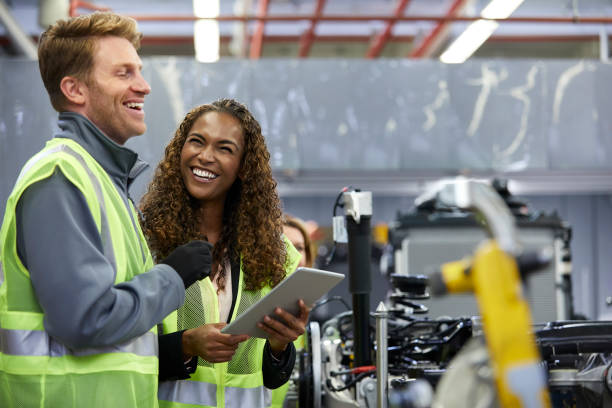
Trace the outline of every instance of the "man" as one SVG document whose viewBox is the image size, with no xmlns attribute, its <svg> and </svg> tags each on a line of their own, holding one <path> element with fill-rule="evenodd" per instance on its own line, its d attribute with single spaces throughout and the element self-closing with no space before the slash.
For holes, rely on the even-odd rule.
<svg viewBox="0 0 612 408">
<path fill-rule="evenodd" d="M 42 78 L 53 106 L 59 113 L 59 130 L 45 148 L 26 163 L 8 200 L 0 236 L 0 283 L 0 406 L 39 407 L 157 407 L 157 380 L 158 368 L 156 324 L 183 303 L 186 287 L 210 273 L 210 244 L 198 240 L 179 247 L 158 265 L 154 266 L 128 194 L 129 184 L 145 167 L 135 153 L 122 146 L 128 139 L 145 132 L 143 101 L 151 89 L 141 74 L 142 63 L 137 53 L 141 36 L 134 20 L 110 13 L 95 13 L 90 15 L 58 22 L 41 35 L 39 47 L 39 65 Z"/>
</svg>

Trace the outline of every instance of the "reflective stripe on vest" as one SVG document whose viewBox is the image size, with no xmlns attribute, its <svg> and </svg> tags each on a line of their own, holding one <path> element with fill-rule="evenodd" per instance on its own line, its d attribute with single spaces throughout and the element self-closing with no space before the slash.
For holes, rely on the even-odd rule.
<svg viewBox="0 0 612 408">
<path fill-rule="evenodd" d="M 158 396 L 164 407 L 178 408 L 180 404 L 189 404 L 193 406 L 231 407 L 242 408 L 251 407 L 258 408 L 270 406 L 272 402 L 272 392 L 263 386 L 262 359 L 265 339 L 252 338 L 240 344 L 231 362 L 204 366 L 198 366 L 190 380 L 167 381 L 160 383 Z M 202 299 L 200 306 L 203 310 L 198 311 L 205 320 L 199 324 L 215 323 L 219 320 L 217 292 L 208 278 L 198 282 Z M 234 311 L 231 320 L 270 291 L 270 287 L 265 287 L 248 296 L 244 295 L 244 272 L 241 264 L 239 279 L 236 286 L 232 285 L 233 289 L 237 291 Z M 283 236 L 287 251 L 286 275 L 291 274 L 299 262 L 300 255 L 290 242 Z M 182 329 L 177 321 L 180 309 L 165 318 L 163 324 L 164 332 L 168 333 Z M 247 367 L 252 371 L 240 371 L 240 366 Z M 191 300 L 187 296 L 186 303 Z"/>
<path fill-rule="evenodd" d="M 217 406 L 216 394 L 217 388 L 216 384 L 196 381 L 182 380 L 176 381 L 165 381 L 159 383 L 158 398 L 164 401 L 171 401 L 186 404 L 208 406 Z M 251 407 L 248 404 L 243 407 Z"/>
<path fill-rule="evenodd" d="M 18 176 L 16 184 L 20 181 L 25 174 L 38 162 L 48 156 L 59 152 L 63 152 L 71 156 L 76 159 L 86 172 L 92 184 L 100 206 L 101 220 L 101 238 L 105 257 L 106 257 L 116 271 L 116 262 L 112 245 L 109 226 L 106 214 L 106 207 L 101 185 L 98 179 L 93 173 L 81 155 L 65 144 L 61 144 L 46 150 L 44 150 L 34 156 L 24 167 Z"/>
<path fill-rule="evenodd" d="M 271 391 L 265 387 L 261 386 L 254 388 L 249 388 L 229 387 L 225 386 L 225 408 L 232 408 L 255 407 L 266 407 L 271 405 Z"/>
<path fill-rule="evenodd" d="M 132 371 L 142 374 L 157 374 L 158 366 L 157 360 L 158 346 L 156 327 L 140 336 L 119 344 L 81 349 L 73 349 L 65 346 L 52 337 L 44 330 L 42 313 L 0 310 L 0 354 L 2 366 L 13 373 L 25 375 L 38 375 L 37 368 L 33 373 L 32 368 L 40 367 L 40 375 L 44 372 L 58 374 L 69 372 L 90 372 L 105 371 L 114 369 Z M 85 156 L 73 147 L 62 143 L 42 151 L 31 158 L 21 171 L 15 185 L 16 190 L 26 176 L 42 160 L 54 154 L 61 153 L 69 156 L 77 162 L 82 170 L 83 178 L 91 183 L 91 191 L 99 208 L 100 214 L 99 228 L 103 254 L 117 272 L 117 261 L 111 237 L 110 223 L 108 216 L 103 183 L 88 164 Z M 71 357 L 88 357 L 101 357 L 97 360 L 92 360 L 82 365 Z M 4 273 L 0 262 L 0 284 L 4 284 Z M 26 357 L 25 363 L 16 364 L 16 359 Z M 46 357 L 55 360 L 31 360 L 30 358 L 40 359 Z M 128 215 L 133 216 L 129 205 L 126 209 Z M 136 232 L 138 242 L 141 246 L 140 233 Z"/>
<path fill-rule="evenodd" d="M 0 328 L 0 342 L 2 353 L 7 355 L 26 356 L 39 356 L 62 357 L 67 355 L 71 355 L 79 357 L 98 354 L 115 353 L 130 353 L 145 357 L 153 357 L 158 355 L 158 345 L 156 339 L 156 334 L 152 332 L 148 332 L 141 336 L 126 342 L 116 345 L 78 350 L 73 350 L 56 341 L 44 331 L 28 330 L 11 330 Z"/>
</svg>

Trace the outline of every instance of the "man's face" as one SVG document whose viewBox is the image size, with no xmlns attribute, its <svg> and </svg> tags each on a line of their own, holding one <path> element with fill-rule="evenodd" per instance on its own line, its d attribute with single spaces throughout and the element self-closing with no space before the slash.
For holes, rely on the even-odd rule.
<svg viewBox="0 0 612 408">
<path fill-rule="evenodd" d="M 118 37 L 103 37 L 97 40 L 97 48 L 94 55 L 92 71 L 86 85 L 87 94 L 84 114 L 112 140 L 122 146 L 130 137 L 143 134 L 146 130 L 146 125 L 144 121 L 144 98 L 150 91 L 150 87 L 141 74 L 142 63 L 134 47 L 128 40 Z"/>
</svg>

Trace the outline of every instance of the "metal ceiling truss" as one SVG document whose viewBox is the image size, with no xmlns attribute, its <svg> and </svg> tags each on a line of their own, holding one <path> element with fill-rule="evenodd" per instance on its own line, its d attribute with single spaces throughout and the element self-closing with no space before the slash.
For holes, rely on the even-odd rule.
<svg viewBox="0 0 612 408">
<path fill-rule="evenodd" d="M 405 15 L 405 11 L 411 0 L 397 0 L 390 15 L 365 15 L 323 14 L 326 0 L 317 0 L 312 14 L 288 15 L 269 14 L 270 0 L 258 0 L 256 15 L 222 15 L 215 18 L 218 22 L 232 22 L 253 23 L 251 34 L 246 34 L 250 40 L 249 55 L 251 59 L 261 58 L 264 43 L 278 41 L 299 42 L 298 57 L 307 58 L 314 42 L 345 41 L 370 42 L 364 58 L 376 58 L 380 56 L 387 43 L 401 41 L 414 43 L 413 48 L 407 56 L 411 58 L 423 58 L 435 55 L 448 37 L 449 27 L 454 22 L 472 22 L 482 18 L 478 16 L 468 16 L 461 14 L 469 0 L 454 0 L 444 15 Z M 384 22 L 384 26 L 374 37 L 366 35 L 317 35 L 317 24 L 324 22 L 371 22 L 374 21 Z M 524 16 L 495 20 L 501 23 L 591 24 L 603 25 L 612 23 L 612 17 L 600 16 L 582 16 L 575 13 L 570 17 L 542 16 L 528 17 Z M 508 35 L 491 37 L 488 41 L 520 42 L 589 41 L 601 41 L 601 36 L 582 35 Z M 283 22 L 302 22 L 306 20 L 310 23 L 301 35 L 265 35 L 266 23 Z M 433 28 L 424 35 L 394 35 L 393 30 L 396 23 L 419 22 L 434 22 Z M 197 16 L 186 14 L 182 15 L 150 14 L 148 15 L 132 15 L 138 22 L 170 21 L 181 22 L 198 20 Z M 155 44 L 183 44 L 193 41 L 191 37 L 155 36 L 147 35 L 142 43 Z M 108 9 L 83 0 L 70 0 L 69 16 L 75 16 L 83 12 Z M 29 51 L 19 45 L 24 42 L 13 35 L 19 31 L 13 30 L 3 12 L 1 16 L 13 41 L 26 55 Z M 226 42 L 230 39 L 225 36 L 220 41 Z M 0 6 L 5 4 L 0 0 Z"/>
</svg>

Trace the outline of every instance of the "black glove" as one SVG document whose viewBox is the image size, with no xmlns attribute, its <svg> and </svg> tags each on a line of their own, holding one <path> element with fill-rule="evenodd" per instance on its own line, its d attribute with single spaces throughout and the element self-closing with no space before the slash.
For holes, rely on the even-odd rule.
<svg viewBox="0 0 612 408">
<path fill-rule="evenodd" d="M 163 260 L 160 263 L 169 265 L 177 272 L 183 281 L 186 289 L 198 280 L 206 278 L 211 273 L 212 255 L 212 245 L 207 241 L 196 240 L 180 246 L 175 249 Z"/>
</svg>

